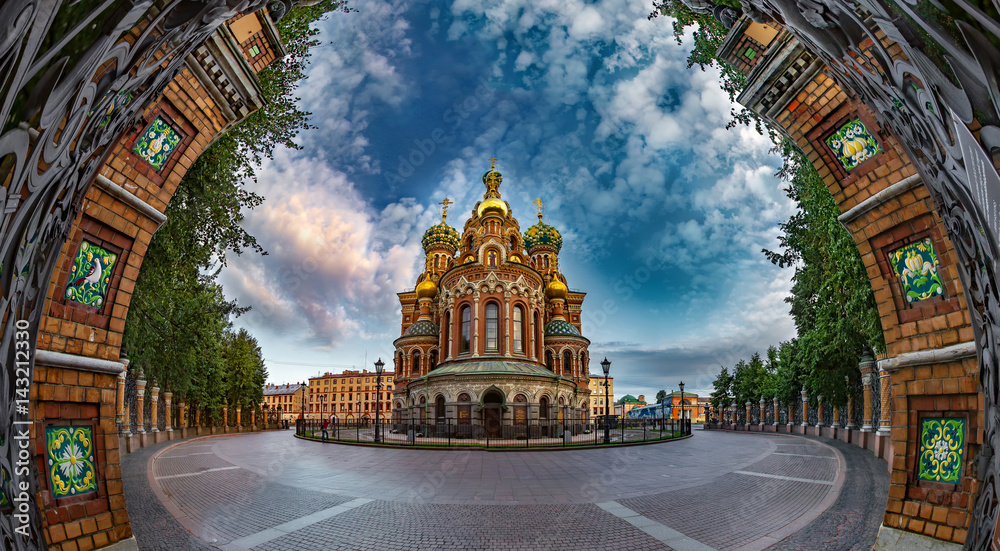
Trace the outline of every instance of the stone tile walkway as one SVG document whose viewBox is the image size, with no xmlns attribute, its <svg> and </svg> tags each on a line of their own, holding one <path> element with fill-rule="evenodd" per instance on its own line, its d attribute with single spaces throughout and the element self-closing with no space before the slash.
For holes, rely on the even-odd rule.
<svg viewBox="0 0 1000 551">
<path fill-rule="evenodd" d="M 217 548 L 225 550 L 402 549 L 674 549 L 686 551 L 777 549 L 870 549 L 881 521 L 888 484 L 886 465 L 865 451 L 833 441 L 781 435 L 728 433 L 696 430 L 691 439 L 652 445 L 609 449 L 504 452 L 368 448 L 300 441 L 287 431 L 195 439 L 124 456 L 123 461 L 128 507 L 140 549 Z M 176 537 L 192 545 L 169 545 L 166 539 Z"/>
</svg>

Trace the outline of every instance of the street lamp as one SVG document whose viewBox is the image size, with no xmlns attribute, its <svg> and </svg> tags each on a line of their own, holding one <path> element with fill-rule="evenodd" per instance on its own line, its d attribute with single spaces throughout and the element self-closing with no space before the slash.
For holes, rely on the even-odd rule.
<svg viewBox="0 0 1000 551">
<path fill-rule="evenodd" d="M 601 363 L 605 378 L 605 412 L 604 435 L 604 444 L 610 444 L 610 430 L 609 423 L 610 417 L 608 414 L 610 404 L 609 400 L 608 379 L 611 363 L 606 357 Z"/>
<path fill-rule="evenodd" d="M 681 423 L 682 430 L 682 434 L 685 425 L 684 422 L 685 418 L 684 411 L 684 384 L 682 381 L 679 383 L 679 387 L 681 396 L 681 418 L 682 424 Z"/>
<path fill-rule="evenodd" d="M 319 401 L 320 419 L 324 419 L 326 418 L 325 411 L 325 400 L 326 396 L 324 395 L 320 395 L 319 397 Z"/>
<path fill-rule="evenodd" d="M 376 378 L 376 390 L 375 413 L 375 425 L 374 442 L 378 443 L 380 441 L 379 436 L 379 402 L 381 383 L 381 377 L 384 367 L 384 362 L 379 358 L 377 362 L 375 362 Z"/>
</svg>

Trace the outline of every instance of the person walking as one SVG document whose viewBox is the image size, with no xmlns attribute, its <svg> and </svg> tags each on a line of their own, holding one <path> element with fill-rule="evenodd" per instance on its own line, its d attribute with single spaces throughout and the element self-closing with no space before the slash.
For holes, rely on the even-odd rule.
<svg viewBox="0 0 1000 551">
<path fill-rule="evenodd" d="M 329 420 L 325 419 L 322 425 L 322 439 L 325 443 L 328 437 L 328 430 Z"/>
</svg>

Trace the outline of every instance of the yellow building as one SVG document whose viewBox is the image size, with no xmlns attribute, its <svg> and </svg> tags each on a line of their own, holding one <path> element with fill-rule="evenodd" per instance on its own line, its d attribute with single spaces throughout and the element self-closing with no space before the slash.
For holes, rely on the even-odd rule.
<svg viewBox="0 0 1000 551">
<path fill-rule="evenodd" d="M 303 403 L 304 397 L 307 387 L 301 383 L 296 384 L 291 384 L 275 385 L 269 384 L 263 387 L 263 403 L 269 411 L 276 411 L 280 408 L 282 412 L 281 420 L 293 420 L 299 417 Z"/>
<path fill-rule="evenodd" d="M 614 399 L 613 377 L 607 377 L 607 384 L 603 375 L 590 374 L 590 386 L 593 408 L 592 414 L 595 416 L 613 413 L 606 410 L 605 397 L 605 383 L 607 386 L 607 391 L 610 403 L 614 405 Z"/>
<path fill-rule="evenodd" d="M 394 386 L 394 371 L 384 371 L 381 380 L 381 396 L 376 400 L 376 374 L 367 370 L 359 371 L 347 370 L 340 374 L 326 373 L 321 376 L 310 378 L 308 404 L 306 416 L 311 419 L 335 418 L 341 421 L 362 418 L 375 418 L 376 401 L 381 419 L 391 419 L 391 396 Z"/>
</svg>

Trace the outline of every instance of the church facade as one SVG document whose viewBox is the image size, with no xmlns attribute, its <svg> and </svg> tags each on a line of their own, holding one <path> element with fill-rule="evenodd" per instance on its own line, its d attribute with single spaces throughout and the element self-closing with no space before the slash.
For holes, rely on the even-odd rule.
<svg viewBox="0 0 1000 551">
<path fill-rule="evenodd" d="M 558 262 L 563 239 L 556 229 L 542 221 L 542 202 L 538 199 L 538 222 L 523 232 L 500 193 L 502 175 L 492 166 L 483 176 L 484 196 L 475 206 L 461 233 L 446 222 L 449 200 L 443 201 L 442 222 L 428 229 L 423 236 L 424 266 L 413 290 L 397 294 L 402 308 L 401 336 L 394 341 L 396 384 L 393 394 L 393 422 L 399 424 L 422 424 L 428 433 L 480 437 L 535 436 L 549 434 L 552 426 L 578 427 L 589 420 L 590 405 L 588 340 L 581 333 L 581 309 L 586 293 L 569 291 Z"/>
</svg>

